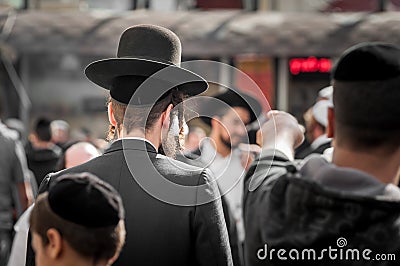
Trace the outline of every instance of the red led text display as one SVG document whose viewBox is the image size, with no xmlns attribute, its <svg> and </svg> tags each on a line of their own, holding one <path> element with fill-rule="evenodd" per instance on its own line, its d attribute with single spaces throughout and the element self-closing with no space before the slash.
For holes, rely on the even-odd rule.
<svg viewBox="0 0 400 266">
<path fill-rule="evenodd" d="M 327 58 L 318 58 L 311 56 L 310 57 L 304 58 L 294 58 L 290 59 L 289 64 L 290 71 L 292 75 L 298 75 L 302 73 L 328 73 L 330 72 L 332 67 L 332 63 L 331 59 Z"/>
</svg>

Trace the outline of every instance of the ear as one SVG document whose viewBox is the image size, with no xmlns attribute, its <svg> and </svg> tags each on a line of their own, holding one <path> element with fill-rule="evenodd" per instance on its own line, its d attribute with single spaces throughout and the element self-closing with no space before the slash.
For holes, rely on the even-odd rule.
<svg viewBox="0 0 400 266">
<path fill-rule="evenodd" d="M 108 260 L 106 266 L 110 266 L 118 259 L 119 255 L 119 253 L 115 253 L 117 254 L 114 254 L 114 256 Z"/>
<path fill-rule="evenodd" d="M 170 115 L 172 108 L 173 110 L 173 106 L 174 105 L 170 104 L 169 105 L 167 108 L 162 114 L 161 118 L 162 126 L 167 129 L 169 128 L 170 119 Z"/>
<path fill-rule="evenodd" d="M 113 111 L 112 104 L 110 101 L 108 104 L 108 117 L 110 124 L 114 126 L 115 128 L 117 124 L 115 119 Z"/>
<path fill-rule="evenodd" d="M 335 129 L 334 118 L 335 118 L 334 109 L 333 107 L 329 107 L 328 110 L 328 125 L 326 129 L 327 137 L 329 138 L 333 138 L 334 136 L 334 127 Z"/>
<path fill-rule="evenodd" d="M 221 118 L 218 116 L 213 116 L 211 119 L 211 128 L 214 130 L 216 130 L 220 124 L 220 122 Z"/>
<path fill-rule="evenodd" d="M 56 229 L 52 228 L 51 227 L 47 232 L 46 234 L 48 239 L 49 239 L 49 243 L 46 247 L 48 254 L 49 257 L 53 259 L 55 259 L 59 258 L 62 252 L 63 248 L 63 243 L 62 238 L 60 234 Z"/>
</svg>

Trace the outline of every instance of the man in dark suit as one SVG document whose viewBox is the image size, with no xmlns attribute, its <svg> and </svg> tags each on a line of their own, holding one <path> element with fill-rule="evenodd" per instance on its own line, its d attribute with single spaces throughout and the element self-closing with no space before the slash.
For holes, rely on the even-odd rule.
<svg viewBox="0 0 400 266">
<path fill-rule="evenodd" d="M 180 68 L 181 46 L 179 39 L 173 32 L 161 27 L 150 25 L 139 25 L 127 29 L 121 36 L 117 57 L 94 62 L 86 68 L 85 73 L 90 80 L 104 88 L 110 90 L 111 97 L 108 106 L 109 120 L 114 130 L 110 132 L 116 139 L 104 154 L 82 165 L 57 173 L 48 175 L 41 184 L 40 192 L 46 191 L 50 183 L 62 174 L 78 172 L 91 172 L 116 188 L 121 195 L 126 211 L 126 227 L 127 235 L 126 244 L 118 260 L 114 265 L 169 265 L 173 266 L 206 265 L 232 265 L 232 261 L 227 232 L 217 185 L 208 170 L 190 166 L 167 157 L 175 154 L 183 121 L 182 97 L 196 95 L 206 90 L 208 86 L 205 80 L 190 71 Z"/>
</svg>

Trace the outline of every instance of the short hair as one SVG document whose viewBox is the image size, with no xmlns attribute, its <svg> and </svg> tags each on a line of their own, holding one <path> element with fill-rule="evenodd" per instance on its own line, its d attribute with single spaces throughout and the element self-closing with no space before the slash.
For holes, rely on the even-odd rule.
<svg viewBox="0 0 400 266">
<path fill-rule="evenodd" d="M 335 128 L 337 145 L 346 146 L 355 150 L 366 151 L 379 149 L 385 153 L 392 153 L 400 147 L 400 125 L 399 121 L 400 113 L 400 47 L 392 44 L 373 42 L 367 42 L 352 46 L 341 55 L 332 72 L 333 84 L 333 100 L 335 108 Z"/>
<path fill-rule="evenodd" d="M 124 222 L 121 220 L 117 226 L 113 226 L 94 228 L 88 228 L 68 221 L 62 218 L 53 212 L 50 207 L 47 199 L 48 193 L 46 192 L 39 195 L 36 201 L 30 217 L 30 226 L 31 230 L 39 235 L 42 239 L 43 245 L 47 245 L 50 241 L 47 237 L 47 231 L 51 228 L 56 229 L 75 251 L 83 257 L 92 258 L 97 262 L 102 259 L 109 260 L 121 251 L 125 237 L 125 231 Z"/>
<path fill-rule="evenodd" d="M 51 121 L 45 118 L 41 118 L 37 120 L 35 127 L 35 133 L 38 139 L 42 141 L 50 141 L 52 136 L 51 127 Z"/>
<path fill-rule="evenodd" d="M 155 122 L 159 119 L 162 113 L 168 108 L 169 104 L 173 104 L 174 107 L 177 106 L 178 110 L 177 114 L 180 122 L 180 128 L 183 124 L 184 112 L 182 103 L 185 97 L 183 93 L 175 89 L 173 89 L 162 96 L 153 106 L 143 105 L 130 105 L 118 102 L 118 101 L 110 97 L 109 100 L 111 102 L 114 113 L 114 117 L 119 128 L 122 124 L 128 133 L 135 129 L 139 129 L 144 131 L 148 130 L 153 127 Z"/>
<path fill-rule="evenodd" d="M 399 124 L 400 106 L 400 76 L 389 80 L 373 81 L 358 81 L 354 82 L 342 81 L 333 81 L 334 89 L 333 98 L 335 109 L 335 125 L 336 137 L 338 144 L 344 143 L 354 149 L 361 150 L 366 150 L 380 147 L 385 149 L 390 153 L 396 150 L 400 145 L 400 128 L 392 125 L 396 123 Z"/>
<path fill-rule="evenodd" d="M 117 192 L 108 184 L 88 173 L 82 173 L 80 174 L 68 174 L 58 177 L 51 185 L 49 191 L 39 195 L 32 210 L 30 218 L 30 224 L 32 232 L 37 233 L 41 238 L 44 246 L 50 242 L 47 236 L 47 231 L 52 228 L 58 231 L 62 237 L 77 253 L 86 258 L 92 258 L 95 263 L 103 259 L 108 260 L 119 254 L 125 241 L 124 212 L 121 198 Z"/>
</svg>

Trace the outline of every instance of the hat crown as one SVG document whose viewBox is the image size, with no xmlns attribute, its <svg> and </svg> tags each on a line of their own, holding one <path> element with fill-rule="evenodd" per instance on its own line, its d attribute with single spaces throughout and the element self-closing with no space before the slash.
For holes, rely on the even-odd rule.
<svg viewBox="0 0 400 266">
<path fill-rule="evenodd" d="M 123 57 L 144 59 L 162 62 L 162 63 L 173 64 L 179 66 L 181 61 L 181 43 L 177 35 L 168 29 L 154 25 L 137 25 L 129 28 L 122 33 L 120 40 L 117 55 L 119 58 Z"/>
</svg>

